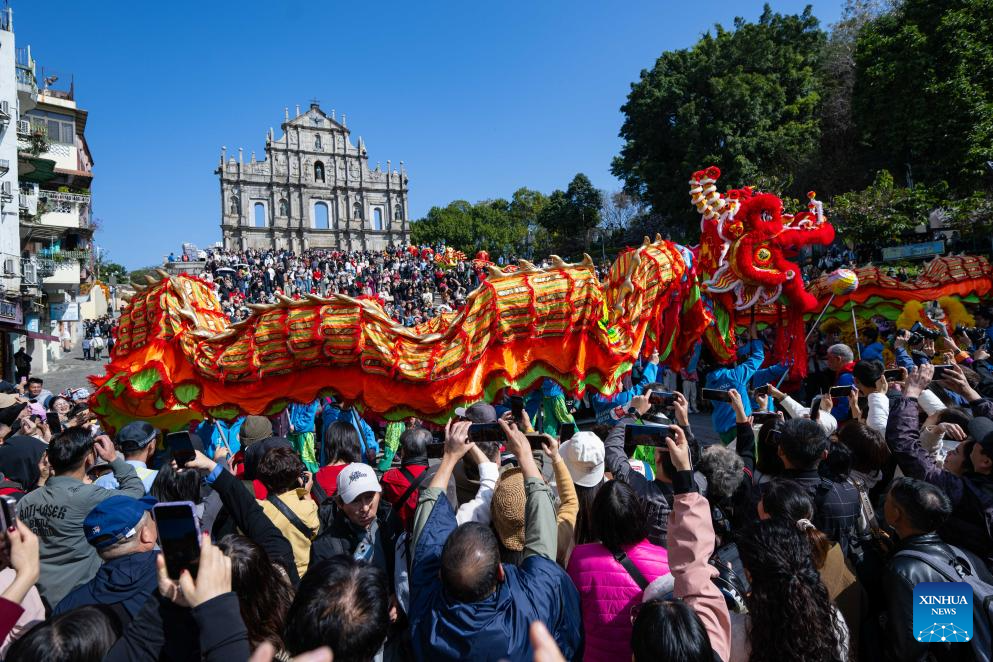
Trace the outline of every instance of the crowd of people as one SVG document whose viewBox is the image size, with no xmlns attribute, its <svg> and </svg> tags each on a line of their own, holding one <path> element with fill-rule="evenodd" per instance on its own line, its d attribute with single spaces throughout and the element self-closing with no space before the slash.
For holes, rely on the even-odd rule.
<svg viewBox="0 0 993 662">
<path fill-rule="evenodd" d="M 293 297 L 314 294 L 323 297 L 338 293 L 354 297 L 364 296 L 378 299 L 389 315 L 406 326 L 414 326 L 443 312 L 456 310 L 464 306 L 466 297 L 480 282 L 470 260 L 458 260 L 455 264 L 442 267 L 433 259 L 434 253 L 422 249 L 413 254 L 404 247 L 396 246 L 382 251 L 345 251 L 330 249 L 308 249 L 298 254 L 287 250 L 261 250 L 229 251 L 215 247 L 205 251 L 206 265 L 203 277 L 215 284 L 222 307 L 233 323 L 248 316 L 247 303 L 275 303 L 279 295 Z"/>
<path fill-rule="evenodd" d="M 0 556 L 0 658 L 7 660 L 289 660 L 478 660 L 673 660 L 677 661 L 990 660 L 990 620 L 978 601 L 972 643 L 929 640 L 913 629 L 914 586 L 921 582 L 970 582 L 979 596 L 993 593 L 993 375 L 991 314 L 979 310 L 976 327 L 930 338 L 882 323 L 864 328 L 856 347 L 830 331 L 812 334 L 807 380 L 787 382 L 790 364 L 769 361 L 772 338 L 752 327 L 739 340 L 739 360 L 730 366 L 711 361 L 705 348 L 690 370 L 669 371 L 655 354 L 636 365 L 617 394 L 572 398 L 547 379 L 529 393 L 500 392 L 489 401 L 458 408 L 443 428 L 413 419 L 391 423 L 364 417 L 331 397 L 292 406 L 277 416 L 210 421 L 170 435 L 141 420 L 106 435 L 88 408 L 85 388 L 53 395 L 36 376 L 0 388 L 0 507 L 6 529 Z M 444 283 L 452 297 L 473 281 L 438 279 L 426 260 L 404 253 L 291 255 L 212 253 L 208 270 L 228 297 L 296 289 L 340 288 L 348 294 L 393 294 L 395 305 L 407 310 L 393 277 L 433 292 Z M 709 409 L 713 435 L 694 429 L 690 414 Z"/>
</svg>

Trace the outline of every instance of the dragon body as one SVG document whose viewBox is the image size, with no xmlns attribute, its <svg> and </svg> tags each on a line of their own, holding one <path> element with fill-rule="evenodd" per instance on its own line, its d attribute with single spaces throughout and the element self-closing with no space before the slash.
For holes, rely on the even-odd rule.
<svg viewBox="0 0 993 662">
<path fill-rule="evenodd" d="M 786 301 L 794 311 L 812 307 L 797 268 L 788 261 L 785 249 L 830 240 L 834 233 L 820 214 L 785 218 L 776 196 L 740 192 L 715 193 L 719 171 L 712 167 L 691 179 L 691 198 L 703 215 L 701 245 L 693 250 L 659 238 L 621 252 L 601 284 L 590 258 L 572 265 L 553 255 L 544 269 L 523 260 L 511 270 L 489 266 L 487 277 L 458 313 L 447 313 L 412 328 L 404 328 L 386 314 L 376 300 L 343 296 L 284 298 L 272 305 L 252 305 L 250 317 L 233 325 L 225 317 L 211 285 L 195 276 L 162 274 L 138 290 L 120 317 L 113 354 L 105 375 L 91 378 L 96 388 L 90 401 L 94 411 L 111 430 L 137 418 L 174 430 L 203 417 L 229 419 L 246 414 L 274 415 L 293 402 L 308 402 L 327 394 L 391 421 L 413 416 L 443 421 L 456 406 L 494 397 L 503 387 L 525 392 L 547 377 L 574 394 L 592 388 L 607 395 L 614 392 L 637 358 L 656 351 L 672 368 L 680 368 L 701 338 L 719 361 L 734 357 L 736 314 L 752 305 Z"/>
</svg>

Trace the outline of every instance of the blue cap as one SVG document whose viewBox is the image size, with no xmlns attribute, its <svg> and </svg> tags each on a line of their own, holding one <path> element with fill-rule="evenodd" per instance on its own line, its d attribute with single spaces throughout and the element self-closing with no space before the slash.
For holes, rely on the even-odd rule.
<svg viewBox="0 0 993 662">
<path fill-rule="evenodd" d="M 150 511 L 157 502 L 156 498 L 148 496 L 137 499 L 122 495 L 115 495 L 101 502 L 90 511 L 83 523 L 84 533 L 88 542 L 98 550 L 107 548 L 133 535 L 135 528 L 146 512 Z"/>
</svg>

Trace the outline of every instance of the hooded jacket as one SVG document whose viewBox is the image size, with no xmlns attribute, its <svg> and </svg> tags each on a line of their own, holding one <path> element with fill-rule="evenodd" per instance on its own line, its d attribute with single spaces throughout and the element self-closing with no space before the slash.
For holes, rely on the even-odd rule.
<svg viewBox="0 0 993 662">
<path fill-rule="evenodd" d="M 157 589 L 156 551 L 147 551 L 111 559 L 104 563 L 90 581 L 76 588 L 58 603 L 53 612 L 53 617 L 84 605 L 108 605 L 121 604 L 133 618 L 141 609 L 147 600 Z"/>
</svg>

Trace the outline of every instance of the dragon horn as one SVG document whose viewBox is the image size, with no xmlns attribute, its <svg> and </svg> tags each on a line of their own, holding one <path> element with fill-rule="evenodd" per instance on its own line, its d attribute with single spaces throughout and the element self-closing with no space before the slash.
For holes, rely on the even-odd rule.
<svg viewBox="0 0 993 662">
<path fill-rule="evenodd" d="M 136 292 L 136 293 L 140 293 L 144 292 L 147 288 L 147 287 L 148 286 L 135 283 L 132 283 L 132 286 Z"/>
<path fill-rule="evenodd" d="M 156 271 L 160 276 L 163 279 L 167 279 L 171 278 L 171 274 L 164 270 L 165 269 L 157 268 Z"/>
<path fill-rule="evenodd" d="M 532 272 L 541 271 L 535 265 L 527 260 L 523 259 L 519 259 L 519 265 L 522 271 Z"/>
<path fill-rule="evenodd" d="M 159 280 L 149 274 L 145 274 L 144 277 L 148 285 L 154 285 L 158 284 Z"/>
<path fill-rule="evenodd" d="M 580 266 L 590 269 L 594 269 L 595 265 L 592 259 L 588 253 L 584 253 L 582 263 L 581 261 Z"/>
<path fill-rule="evenodd" d="M 566 268 L 568 265 L 560 256 L 556 255 L 550 255 L 548 258 L 554 268 L 560 269 L 562 268 Z"/>
<path fill-rule="evenodd" d="M 648 246 L 652 243 L 650 239 L 646 234 L 643 238 L 643 246 Z"/>
<path fill-rule="evenodd" d="M 257 312 L 262 313 L 278 308 L 278 306 L 274 304 L 262 304 L 246 303 L 245 306 L 250 310 Z"/>
<path fill-rule="evenodd" d="M 288 306 L 293 304 L 294 300 L 281 294 L 276 294 L 277 298 L 281 306 Z"/>
<path fill-rule="evenodd" d="M 655 243 L 660 243 L 664 240 L 663 239 L 660 233 L 656 233 L 655 239 Z"/>
<path fill-rule="evenodd" d="M 488 265 L 487 270 L 490 278 L 500 278 L 506 275 L 501 269 L 494 265 Z"/>
</svg>

